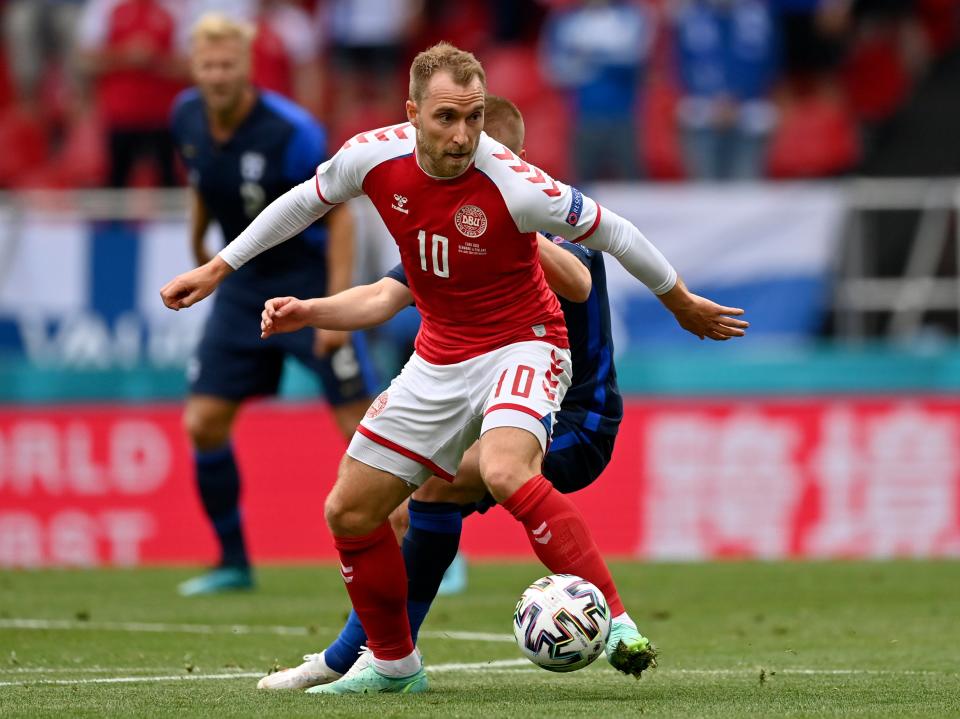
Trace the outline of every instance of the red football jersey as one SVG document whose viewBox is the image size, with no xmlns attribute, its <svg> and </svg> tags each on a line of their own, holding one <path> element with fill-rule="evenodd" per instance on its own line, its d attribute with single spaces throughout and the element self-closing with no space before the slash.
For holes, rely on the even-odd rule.
<svg viewBox="0 0 960 719">
<path fill-rule="evenodd" d="M 556 181 L 483 133 L 471 165 L 457 178 L 435 178 L 425 173 L 415 159 L 415 130 L 407 123 L 360 134 L 348 141 L 334 157 L 317 168 L 316 176 L 273 201 L 241 234 L 218 254 L 234 270 L 260 253 L 295 235 L 337 204 L 366 193 L 370 197 L 398 245 L 406 276 L 424 320 L 415 346 L 423 359 L 435 364 L 454 364 L 512 343 L 542 339 L 564 348 L 568 343 L 558 301 L 546 284 L 539 261 L 535 231 L 545 231 L 614 255 L 624 268 L 658 295 L 668 292 L 677 282 L 677 272 L 637 228 L 613 212 L 606 211 L 575 188 Z"/>
<path fill-rule="evenodd" d="M 423 319 L 415 347 L 422 358 L 434 364 L 453 364 L 519 341 L 544 340 L 561 347 L 568 347 L 565 323 L 556 296 L 549 290 L 539 262 L 535 231 L 540 228 L 582 239 L 599 221 L 599 209 L 576 190 L 557 183 L 484 134 L 472 166 L 455 178 L 433 178 L 420 167 L 414 154 L 414 130 L 408 123 L 359 135 L 348 142 L 334 158 L 317 169 L 316 188 L 321 199 L 331 205 L 362 193 L 369 196 L 398 246 L 409 285 Z"/>
</svg>

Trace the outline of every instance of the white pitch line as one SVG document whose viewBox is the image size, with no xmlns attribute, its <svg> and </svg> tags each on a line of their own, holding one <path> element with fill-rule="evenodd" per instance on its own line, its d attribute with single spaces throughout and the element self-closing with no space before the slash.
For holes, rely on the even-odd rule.
<svg viewBox="0 0 960 719">
<path fill-rule="evenodd" d="M 172 670 L 168 665 L 164 667 L 0 667 L 0 675 L 13 674 L 71 673 L 87 673 L 92 674 L 101 673 L 132 672 L 168 672 Z"/>
<path fill-rule="evenodd" d="M 428 673 L 459 671 L 491 670 L 495 670 L 519 667 L 530 668 L 532 663 L 524 658 L 468 663 L 449 663 L 430 666 L 428 663 L 425 667 Z"/>
<path fill-rule="evenodd" d="M 319 628 L 309 629 L 305 627 L 258 625 L 213 625 L 172 623 L 112 622 L 19 618 L 0 619 L 0 629 L 43 630 L 84 630 L 153 633 L 182 633 L 207 635 L 216 634 L 231 634 L 235 635 L 264 634 L 290 636 L 308 636 L 321 631 L 335 631 L 329 628 Z M 465 641 L 511 643 L 516 641 L 511 634 L 453 631 L 426 630 L 420 632 L 420 636 L 427 638 L 446 638 Z"/>
<path fill-rule="evenodd" d="M 237 672 L 210 674 L 194 674 L 147 676 L 132 676 L 77 679 L 43 679 L 0 682 L 0 687 L 17 686 L 54 686 L 104 684 L 116 684 L 146 682 L 189 681 L 263 677 L 264 671 L 256 672 Z M 462 671 L 478 671 L 499 672 L 530 664 L 527 659 L 510 659 L 497 661 L 468 663 L 455 663 L 441 664 L 427 667 L 428 673 L 436 673 Z"/>
<path fill-rule="evenodd" d="M 957 676 L 956 672 L 942 672 L 927 670 L 894 670 L 855 668 L 772 668 L 751 667 L 747 668 L 709 669 L 657 668 L 653 674 L 677 674 L 719 676 L 735 676 L 758 675 L 760 671 L 764 671 L 766 676 L 772 678 L 776 676 L 787 675 L 882 675 L 909 676 L 938 676 L 942 677 Z"/>
<path fill-rule="evenodd" d="M 144 683 L 174 681 L 189 681 L 246 678 L 257 678 L 263 676 L 263 671 L 236 671 L 227 673 L 207 674 L 170 674 L 150 676 L 131 676 L 78 679 L 42 679 L 0 682 L 0 687 L 19 686 L 56 686 L 102 684 Z M 487 673 L 543 673 L 531 666 L 527 659 L 513 659 L 468 663 L 451 663 L 427 666 L 427 674 L 464 671 Z M 827 669 L 792 668 L 771 670 L 768 676 L 781 675 L 858 675 L 957 676 L 957 673 L 916 670 Z M 760 668 L 745 668 L 715 669 L 658 669 L 656 674 L 704 675 L 721 676 L 751 676 L 758 672 Z M 51 667 L 49 671 L 59 671 Z M 112 670 L 119 671 L 119 667 Z"/>
<path fill-rule="evenodd" d="M 131 622 L 111 622 L 18 618 L 0 620 L 0 629 L 45 630 L 81 630 L 114 631 L 137 633 L 165 633 L 214 634 L 263 634 L 305 636 L 311 633 L 306 627 L 188 624 Z"/>
<path fill-rule="evenodd" d="M 65 685 L 106 684 L 195 680 L 203 680 L 262 677 L 264 673 L 260 672 L 246 672 L 211 674 L 195 674 L 152 676 L 134 676 L 79 679 L 48 679 L 17 681 L 8 681 L 0 682 L 0 687 L 11 686 Z"/>
</svg>

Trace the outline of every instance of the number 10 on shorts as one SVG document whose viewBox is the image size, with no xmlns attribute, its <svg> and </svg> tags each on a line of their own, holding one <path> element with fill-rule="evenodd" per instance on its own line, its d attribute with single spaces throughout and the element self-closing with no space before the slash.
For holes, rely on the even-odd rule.
<svg viewBox="0 0 960 719">
<path fill-rule="evenodd" d="M 533 380 L 536 374 L 534 368 L 526 365 L 518 365 L 512 375 L 512 386 L 508 383 L 510 394 L 517 397 L 525 398 L 529 398 L 532 387 Z M 504 382 L 511 369 L 505 369 L 499 378 L 494 397 L 499 398 L 504 387 Z"/>
</svg>

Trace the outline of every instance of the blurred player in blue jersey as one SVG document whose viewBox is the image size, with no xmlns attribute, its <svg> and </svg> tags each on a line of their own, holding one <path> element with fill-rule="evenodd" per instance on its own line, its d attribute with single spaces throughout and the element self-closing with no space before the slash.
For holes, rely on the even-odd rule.
<svg viewBox="0 0 960 719">
<path fill-rule="evenodd" d="M 376 385 L 361 337 L 339 332 L 306 330 L 263 342 L 259 337 L 260 314 L 265 299 L 294 290 L 310 297 L 336 293 L 352 285 L 352 225 L 348 210 L 340 207 L 324 225 L 314 225 L 276 250 L 250 263 L 222 284 L 189 372 L 190 390 L 183 419 L 195 451 L 197 484 L 204 508 L 215 530 L 223 553 L 218 567 L 183 584 L 178 589 L 185 596 L 252 587 L 253 583 L 239 509 L 240 480 L 231 442 L 231 429 L 240 404 L 248 398 L 277 392 L 286 356 L 293 356 L 319 377 L 342 434 L 349 439 L 368 405 Z M 190 223 L 193 250 L 198 265 L 210 260 L 203 243 L 210 220 L 217 221 L 225 238 L 235 238 L 264 207 L 294 184 L 311 175 L 318 164 L 326 159 L 324 131 L 306 111 L 281 96 L 256 89 L 251 82 L 250 46 L 253 28 L 218 14 L 202 16 L 191 33 L 191 64 L 196 86 L 179 96 L 172 114 L 172 128 L 178 150 L 189 171 L 192 200 Z"/>
<path fill-rule="evenodd" d="M 554 237 L 552 242 L 540 240 L 540 258 L 549 286 L 558 294 L 568 330 L 574 376 L 555 420 L 553 437 L 543 461 L 543 474 L 562 494 L 579 491 L 597 479 L 610 460 L 624 407 L 616 379 L 603 254 Z M 409 520 L 402 544 L 408 579 L 408 611 L 414 643 L 444 574 L 457 553 L 463 517 L 475 511 L 484 512 L 495 504 L 480 478 L 478 446 L 466 451 L 453 484 L 434 476 L 412 494 L 407 514 Z M 413 301 L 401 265 L 375 284 L 353 288 L 342 294 L 317 301 L 302 301 L 287 297 L 269 301 L 264 313 L 265 335 L 305 326 L 369 327 L 384 321 Z M 366 637 L 356 613 L 352 612 L 338 639 L 322 653 L 306 655 L 303 664 L 262 678 L 257 687 L 264 689 L 302 689 L 335 681 L 358 661 L 367 661 L 361 649 Z M 484 130 L 523 158 L 524 123 L 518 109 L 504 98 L 486 96 Z M 646 643 L 648 650 L 632 665 L 620 670 L 637 676 L 655 662 L 655 651 L 630 621 L 615 623 L 606 651 L 611 660 L 621 640 L 626 644 Z M 391 518 L 395 527 L 406 524 L 402 506 Z"/>
</svg>

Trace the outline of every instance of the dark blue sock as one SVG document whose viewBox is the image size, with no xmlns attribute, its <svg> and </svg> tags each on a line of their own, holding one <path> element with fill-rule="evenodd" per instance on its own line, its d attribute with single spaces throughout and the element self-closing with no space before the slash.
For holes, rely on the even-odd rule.
<svg viewBox="0 0 960 719">
<path fill-rule="evenodd" d="M 342 674 L 346 673 L 356 660 L 361 648 L 366 642 L 366 635 L 358 616 L 352 609 L 345 625 L 337 639 L 324 651 L 324 659 L 330 668 Z"/>
<path fill-rule="evenodd" d="M 461 508 L 457 504 L 424 502 L 411 499 L 409 503 L 409 528 L 404 538 L 402 548 L 408 579 L 408 611 L 413 639 L 415 643 L 419 630 L 436 595 L 444 574 L 457 555 L 462 526 Z"/>
<path fill-rule="evenodd" d="M 221 565 L 246 568 L 249 564 L 243 534 L 239 505 L 240 479 L 231 443 L 223 447 L 207 451 L 196 451 L 194 455 L 198 488 L 205 511 L 213 526 L 221 546 Z"/>
</svg>

